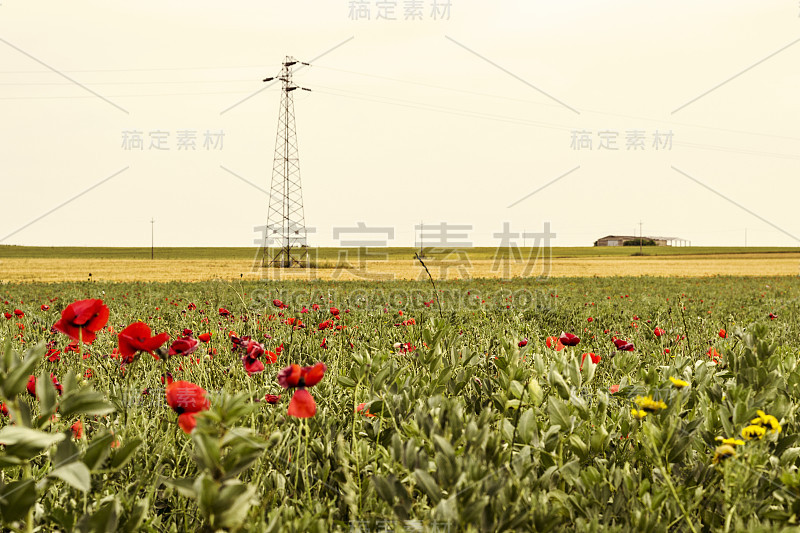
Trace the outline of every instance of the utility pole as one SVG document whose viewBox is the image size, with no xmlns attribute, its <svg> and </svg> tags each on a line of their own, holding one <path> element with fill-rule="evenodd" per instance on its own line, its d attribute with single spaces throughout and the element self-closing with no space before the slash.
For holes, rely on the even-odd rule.
<svg viewBox="0 0 800 533">
<path fill-rule="evenodd" d="M 155 259 L 154 258 L 154 218 L 151 218 L 151 260 Z"/>
<path fill-rule="evenodd" d="M 299 89 L 306 91 L 311 90 L 295 85 L 292 81 L 292 66 L 299 63 L 309 65 L 286 55 L 279 76 L 264 78 L 264 83 L 277 79 L 282 82 L 282 90 L 277 133 L 273 164 L 273 170 L 267 221 L 267 236 L 269 240 L 276 239 L 280 244 L 277 253 L 271 257 L 266 239 L 262 249 L 262 266 L 279 267 L 307 267 L 307 232 L 305 227 L 299 164 L 298 144 L 296 134 L 294 108 L 292 91 Z M 292 247 L 300 247 L 300 252 L 292 256 Z"/>
<path fill-rule="evenodd" d="M 419 244 L 420 248 L 419 257 L 423 257 L 424 259 L 424 254 L 423 233 L 424 229 L 423 228 L 423 221 L 420 221 L 420 225 Z"/>
<path fill-rule="evenodd" d="M 639 251 L 641 255 L 642 253 L 642 243 L 643 239 L 642 226 L 642 222 L 641 219 L 639 223 L 640 237 L 640 249 Z"/>
</svg>

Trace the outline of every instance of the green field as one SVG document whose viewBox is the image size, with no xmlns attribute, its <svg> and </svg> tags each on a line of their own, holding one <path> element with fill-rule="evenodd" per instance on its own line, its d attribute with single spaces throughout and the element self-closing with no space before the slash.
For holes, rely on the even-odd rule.
<svg viewBox="0 0 800 533">
<path fill-rule="evenodd" d="M 0 362 L 0 401 L 8 412 L 0 422 L 0 521 L 12 531 L 618 531 L 794 531 L 800 512 L 800 278 L 784 277 L 647 278 L 566 278 L 546 280 L 468 280 L 436 283 L 371 282 L 35 283 L 0 285 L 0 339 L 5 347 Z M 170 337 L 163 348 L 187 334 L 212 336 L 191 355 L 155 358 L 145 352 L 123 365 L 120 332 L 139 320 Z M 71 302 L 99 297 L 109 309 L 109 318 L 93 343 L 71 352 L 69 337 L 51 329 Z M 308 366 L 324 362 L 324 376 L 303 392 L 282 388 L 280 379 L 279 372 L 293 364 Z M 207 390 L 210 409 L 165 394 L 163 375 Z M 266 368 L 250 376 L 231 336 L 250 337 L 276 356 L 252 352 Z M 317 408 L 313 416 L 301 419 L 289 413 L 295 393 L 306 401 L 309 392 Z M 557 339 L 563 331 L 579 337 L 579 344 L 561 349 Z M 188 434 L 178 426 L 197 408 L 196 427 Z M 79 420 L 84 432 L 78 437 L 72 429 Z M 265 395 L 281 395 L 272 405 Z"/>
</svg>

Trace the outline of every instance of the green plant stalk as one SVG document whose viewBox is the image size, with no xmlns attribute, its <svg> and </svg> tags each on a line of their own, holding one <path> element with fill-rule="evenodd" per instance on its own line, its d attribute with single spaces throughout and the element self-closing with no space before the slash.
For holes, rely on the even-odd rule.
<svg viewBox="0 0 800 533">
<path fill-rule="evenodd" d="M 354 459 L 356 468 L 358 489 L 359 489 L 358 496 L 358 506 L 357 508 L 360 513 L 361 510 L 362 490 L 359 459 L 358 455 L 355 450 L 356 434 L 356 423 L 358 415 L 357 410 L 357 406 L 358 396 L 357 392 L 361 381 L 361 376 L 359 379 L 354 390 L 353 397 L 352 432 L 350 449 Z"/>
<path fill-rule="evenodd" d="M 689 332 L 688 326 L 686 320 L 683 300 L 679 300 L 680 310 L 684 328 L 684 332 L 686 336 L 687 344 L 690 354 L 692 354 L 692 347 Z"/>
<path fill-rule="evenodd" d="M 308 430 L 308 419 L 303 419 L 302 425 L 305 436 L 303 449 L 304 453 L 304 461 L 303 478 L 306 491 L 307 502 L 308 504 L 312 503 L 310 482 L 308 475 L 308 471 L 310 466 L 308 460 L 308 442 L 307 440 L 309 431 Z"/>
</svg>

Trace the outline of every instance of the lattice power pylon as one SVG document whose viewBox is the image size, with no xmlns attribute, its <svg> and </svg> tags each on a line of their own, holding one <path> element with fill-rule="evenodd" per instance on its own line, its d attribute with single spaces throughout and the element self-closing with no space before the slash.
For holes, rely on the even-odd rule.
<svg viewBox="0 0 800 533">
<path fill-rule="evenodd" d="M 309 91 L 292 83 L 292 67 L 298 63 L 308 65 L 288 56 L 283 63 L 280 75 L 264 79 L 265 83 L 276 79 L 282 81 L 282 88 L 268 213 L 265 240 L 262 249 L 262 267 L 307 267 L 307 235 L 304 218 L 297 138 L 296 134 L 293 96 L 292 92 L 298 89 Z"/>
</svg>

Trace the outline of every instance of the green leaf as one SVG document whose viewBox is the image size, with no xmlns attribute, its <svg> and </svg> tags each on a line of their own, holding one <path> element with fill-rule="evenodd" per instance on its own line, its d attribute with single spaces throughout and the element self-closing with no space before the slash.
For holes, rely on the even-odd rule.
<svg viewBox="0 0 800 533">
<path fill-rule="evenodd" d="M 122 525 L 121 530 L 126 533 L 133 533 L 139 531 L 147 515 L 149 508 L 149 497 L 144 497 L 144 499 L 140 499 L 136 502 L 126 520 Z"/>
<path fill-rule="evenodd" d="M 40 418 L 46 422 L 55 411 L 57 404 L 57 393 L 48 371 L 42 371 L 36 382 L 36 392 L 40 408 Z"/>
<path fill-rule="evenodd" d="M 4 500 L 4 505 L 0 506 L 0 514 L 6 523 L 17 521 L 23 519 L 26 515 L 30 507 L 36 502 L 37 494 L 34 480 L 28 479 L 13 482 L 5 486 L 0 492 L 0 499 Z"/>
<path fill-rule="evenodd" d="M 338 384 L 344 387 L 349 388 L 355 388 L 357 384 L 355 380 L 343 375 L 338 375 L 337 380 Z"/>
<path fill-rule="evenodd" d="M 53 434 L 41 431 L 20 426 L 6 426 L 0 430 L 0 443 L 7 446 L 22 445 L 40 450 L 48 447 L 65 438 L 64 433 L 59 433 Z"/>
<path fill-rule="evenodd" d="M 556 397 L 552 396 L 548 398 L 548 404 L 547 411 L 552 423 L 561 427 L 562 430 L 566 432 L 571 432 L 572 424 L 568 409 L 565 403 Z"/>
<path fill-rule="evenodd" d="M 38 363 L 43 357 L 46 351 L 45 344 L 41 342 L 34 347 L 27 351 L 23 362 L 18 362 L 16 366 L 9 372 L 2 384 L 2 394 L 5 398 L 9 399 L 13 398 L 25 390 L 29 378 Z"/>
<path fill-rule="evenodd" d="M 90 470 L 96 470 L 100 468 L 111 451 L 110 446 L 114 440 L 114 436 L 106 430 L 102 430 L 102 432 L 96 435 L 89 444 L 82 460 Z"/>
<path fill-rule="evenodd" d="M 372 483 L 379 497 L 389 504 L 389 505 L 393 505 L 395 498 L 394 493 L 387 479 L 380 476 L 372 476 Z"/>
<path fill-rule="evenodd" d="M 196 480 L 189 478 L 185 478 L 183 479 L 165 479 L 164 482 L 167 486 L 173 488 L 182 495 L 189 498 L 196 499 L 197 497 L 197 493 L 194 486 Z"/>
<path fill-rule="evenodd" d="M 117 451 L 113 456 L 111 460 L 111 468 L 115 470 L 120 468 L 126 464 L 132 457 L 137 448 L 142 444 L 143 440 L 137 437 L 126 443 L 120 448 Z"/>
<path fill-rule="evenodd" d="M 454 460 L 455 456 L 455 451 L 451 443 L 440 435 L 434 435 L 433 438 L 434 442 L 439 450 L 450 460 Z"/>
<path fill-rule="evenodd" d="M 533 433 L 538 431 L 535 414 L 533 409 L 528 409 L 520 416 L 517 427 L 519 437 L 522 443 L 529 444 L 533 438 Z"/>
<path fill-rule="evenodd" d="M 84 463 L 76 461 L 55 469 L 47 475 L 58 478 L 79 490 L 85 492 L 89 491 L 91 487 L 91 478 L 89 469 Z"/>
<path fill-rule="evenodd" d="M 69 417 L 75 415 L 105 415 L 114 411 L 114 407 L 105 398 L 101 393 L 90 389 L 83 389 L 70 394 L 62 399 L 60 410 L 62 417 Z"/>
<path fill-rule="evenodd" d="M 58 443 L 55 452 L 52 457 L 54 467 L 58 467 L 77 460 L 80 456 L 77 446 L 72 441 L 70 438 L 66 438 Z"/>
<path fill-rule="evenodd" d="M 568 399 L 570 395 L 569 387 L 563 377 L 558 371 L 553 368 L 550 371 L 548 375 L 548 381 L 551 387 L 555 389 L 560 396 L 564 399 Z"/>
<path fill-rule="evenodd" d="M 118 518 L 121 510 L 119 502 L 113 495 L 103 500 L 95 513 L 91 515 L 85 513 L 76 526 L 76 530 L 82 533 L 104 533 L 117 530 Z"/>
<path fill-rule="evenodd" d="M 194 445 L 195 458 L 201 467 L 212 472 L 218 470 L 220 459 L 220 450 L 217 440 L 202 431 L 195 431 L 191 434 Z"/>
<path fill-rule="evenodd" d="M 516 399 L 521 399 L 524 391 L 523 386 L 521 383 L 513 379 L 509 385 L 509 391 Z"/>
<path fill-rule="evenodd" d="M 421 469 L 415 469 L 414 475 L 417 486 L 428 496 L 433 504 L 438 503 L 441 499 L 441 491 L 433 477 L 428 472 Z"/>
<path fill-rule="evenodd" d="M 239 527 L 247 516 L 248 511 L 253 502 L 253 498 L 256 491 L 255 487 L 243 484 L 237 480 L 234 482 L 228 482 L 219 492 L 214 508 L 214 512 L 215 518 L 213 522 L 215 527 L 230 529 L 235 529 Z"/>
</svg>

